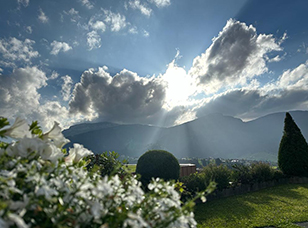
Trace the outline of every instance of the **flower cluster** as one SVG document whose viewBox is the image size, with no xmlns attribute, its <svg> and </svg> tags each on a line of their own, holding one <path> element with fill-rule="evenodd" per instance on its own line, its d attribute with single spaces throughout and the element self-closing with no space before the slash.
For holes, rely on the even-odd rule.
<svg viewBox="0 0 308 228">
<path fill-rule="evenodd" d="M 180 201 L 180 196 L 173 183 L 167 182 L 157 179 L 148 186 L 149 191 L 145 192 L 136 178 L 128 174 L 121 180 L 117 175 L 102 177 L 99 172 L 89 171 L 85 168 L 87 164 L 86 157 L 93 153 L 77 143 L 67 151 L 61 148 L 69 141 L 62 134 L 59 126 L 56 122 L 49 132 L 43 134 L 36 122 L 29 127 L 25 120 L 17 118 L 14 124 L 10 127 L 4 128 L 9 124 L 5 118 L 0 118 L 0 137 L 9 137 L 16 140 L 10 143 L 0 142 L 0 227 L 16 227 L 20 228 L 35 227 L 154 227 L 195 227 L 196 223 L 192 211 L 192 201 L 182 205 Z"/>
</svg>

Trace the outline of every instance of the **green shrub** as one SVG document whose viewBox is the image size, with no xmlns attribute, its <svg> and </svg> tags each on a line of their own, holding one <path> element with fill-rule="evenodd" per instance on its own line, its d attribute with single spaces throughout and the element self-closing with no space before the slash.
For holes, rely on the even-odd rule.
<svg viewBox="0 0 308 228">
<path fill-rule="evenodd" d="M 205 185 L 207 186 L 212 181 L 216 182 L 218 191 L 228 187 L 230 184 L 231 170 L 226 167 L 225 165 L 220 165 L 218 166 L 211 164 L 203 168 L 202 172 L 201 172 L 204 176 Z"/>
<path fill-rule="evenodd" d="M 124 164 L 128 163 L 125 161 L 122 162 L 118 160 L 119 154 L 115 152 L 105 152 L 101 154 L 94 154 L 88 157 L 90 159 L 90 163 L 86 166 L 88 170 L 97 169 L 101 172 L 101 176 L 118 174 L 118 175 L 122 176 L 127 173 L 126 172 Z"/>
<path fill-rule="evenodd" d="M 231 167 L 233 168 L 231 176 L 231 180 L 235 186 L 239 184 L 248 184 L 252 182 L 252 174 L 250 168 L 250 166 L 238 164 L 236 164 Z"/>
<path fill-rule="evenodd" d="M 194 194 L 194 193 L 205 190 L 207 186 L 205 180 L 204 173 L 193 173 L 188 176 L 181 177 L 180 180 L 184 185 L 185 186 L 185 190 L 192 194 L 193 196 Z"/>
<path fill-rule="evenodd" d="M 252 181 L 255 182 L 261 182 L 273 180 L 274 175 L 274 171 L 269 164 L 260 162 L 258 163 L 253 163 L 251 166 L 251 171 Z"/>
<path fill-rule="evenodd" d="M 280 143 L 278 155 L 278 165 L 282 172 L 287 175 L 298 176 L 308 176 L 308 145 L 300 130 L 294 121 L 289 113 L 287 113 L 284 122 L 284 132 Z"/>
<path fill-rule="evenodd" d="M 180 170 L 180 166 L 178 160 L 170 153 L 166 151 L 162 150 L 150 150 L 143 154 L 138 160 L 136 169 L 136 173 L 141 175 L 141 179 L 140 179 L 143 184 L 146 184 L 150 182 L 152 178 L 156 178 L 158 177 L 163 179 L 167 181 L 168 180 L 178 180 L 179 178 Z"/>
</svg>

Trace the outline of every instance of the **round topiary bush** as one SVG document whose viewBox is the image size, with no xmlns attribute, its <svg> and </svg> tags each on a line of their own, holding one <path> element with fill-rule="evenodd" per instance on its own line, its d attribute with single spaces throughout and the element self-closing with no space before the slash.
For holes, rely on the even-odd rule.
<svg viewBox="0 0 308 228">
<path fill-rule="evenodd" d="M 142 183 L 146 184 L 150 182 L 152 178 L 156 178 L 158 177 L 164 179 L 165 181 L 170 180 L 176 180 L 179 178 L 180 170 L 180 166 L 178 160 L 170 153 L 166 151 L 162 150 L 150 150 L 143 154 L 138 160 L 137 166 L 136 169 L 136 173 L 141 175 L 141 179 Z"/>
</svg>

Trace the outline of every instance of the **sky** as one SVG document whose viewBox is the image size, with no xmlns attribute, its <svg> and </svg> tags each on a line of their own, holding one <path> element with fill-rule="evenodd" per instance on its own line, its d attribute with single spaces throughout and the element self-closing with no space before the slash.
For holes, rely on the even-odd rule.
<svg viewBox="0 0 308 228">
<path fill-rule="evenodd" d="M 26 118 L 29 122 L 37 120 L 44 129 L 50 128 L 56 120 L 64 129 L 77 123 L 105 121 L 126 124 L 146 124 L 167 127 L 177 125 L 213 113 L 219 113 L 248 121 L 271 113 L 295 110 L 308 110 L 308 1 L 301 0 L 134 0 L 0 0 L 0 116 L 6 117 L 11 121 L 18 117 Z"/>
</svg>

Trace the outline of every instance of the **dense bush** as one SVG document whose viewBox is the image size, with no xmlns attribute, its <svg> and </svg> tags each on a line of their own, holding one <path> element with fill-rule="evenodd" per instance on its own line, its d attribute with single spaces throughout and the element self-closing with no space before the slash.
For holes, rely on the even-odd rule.
<svg viewBox="0 0 308 228">
<path fill-rule="evenodd" d="M 189 176 L 182 177 L 181 176 L 180 181 L 184 183 L 184 187 L 185 186 L 187 191 L 192 195 L 196 192 L 205 190 L 210 184 L 213 180 L 216 184 L 218 190 L 221 190 L 228 187 L 230 183 L 231 170 L 226 167 L 227 166 L 221 165 L 218 166 L 211 164 L 207 166 L 203 168 L 203 170 L 199 173 L 194 173 L 189 175 Z"/>
<path fill-rule="evenodd" d="M 233 170 L 231 176 L 231 181 L 233 184 L 233 186 L 239 184 L 248 184 L 252 182 L 252 176 L 250 166 L 238 164 L 232 166 Z"/>
<path fill-rule="evenodd" d="M 87 166 L 88 171 L 89 170 L 96 169 L 100 170 L 101 176 L 118 174 L 120 176 L 126 175 L 127 173 L 124 167 L 126 166 L 123 166 L 127 163 L 126 161 L 122 161 L 122 162 L 118 160 L 119 156 L 119 154 L 115 152 L 105 152 L 101 154 L 94 154 L 89 156 L 90 162 Z"/>
<path fill-rule="evenodd" d="M 166 151 L 162 150 L 150 150 L 143 154 L 139 159 L 137 163 L 136 169 L 136 173 L 141 175 L 141 182 L 145 184 L 149 183 L 150 182 L 152 178 L 161 178 L 167 181 L 168 180 L 178 180 L 180 172 L 180 166 L 178 160 L 170 153 Z"/>
<path fill-rule="evenodd" d="M 181 177 L 180 180 L 184 185 L 185 186 L 185 190 L 189 192 L 189 193 L 193 193 L 204 190 L 207 187 L 204 175 L 203 173 L 193 173 L 188 176 Z"/>
<path fill-rule="evenodd" d="M 255 182 L 263 182 L 273 180 L 274 175 L 275 171 L 269 164 L 260 162 L 258 163 L 253 163 L 251 166 L 251 171 L 252 181 Z"/>
<path fill-rule="evenodd" d="M 274 174 L 277 172 L 279 173 L 279 171 L 273 169 L 268 163 L 258 162 L 259 163 L 254 163 L 250 165 L 234 165 L 233 167 L 232 176 L 231 180 L 234 186 L 238 185 L 239 184 L 251 184 L 259 182 L 263 182 L 273 180 L 276 178 L 278 178 L 279 174 Z"/>
<path fill-rule="evenodd" d="M 204 167 L 201 173 L 204 177 L 205 184 L 208 185 L 211 181 L 215 181 L 217 185 L 217 189 L 220 190 L 221 190 L 228 187 L 230 185 L 229 181 L 230 183 L 231 170 L 226 167 L 227 166 L 221 165 L 218 166 L 216 165 L 211 164 L 205 167 Z"/>
<path fill-rule="evenodd" d="M 278 165 L 282 172 L 287 175 L 298 176 L 308 176 L 308 145 L 300 130 L 289 113 L 287 113 L 284 122 L 284 132 L 280 143 L 278 155 Z"/>
<path fill-rule="evenodd" d="M 68 140 L 62 135 L 61 130 L 57 124 L 48 132 L 44 134 L 36 124 L 32 124 L 29 132 L 29 127 L 25 120 L 17 119 L 11 127 L 5 128 L 9 124 L 6 118 L 0 118 L 0 137 L 10 137 L 16 140 L 11 143 L 0 143 L 0 227 L 7 228 L 11 227 L 26 228 L 34 227 L 47 228 L 82 227 L 108 227 L 112 228 L 123 227 L 196 227 L 193 212 L 193 201 L 188 202 L 182 206 L 180 196 L 175 189 L 175 184 L 157 179 L 152 181 L 148 186 L 148 191 L 144 192 L 141 187 L 141 183 L 129 174 L 122 179 L 117 175 L 113 175 L 101 177 L 101 172 L 88 172 L 86 166 L 88 162 L 83 159 L 93 153 L 86 149 L 82 145 L 76 144 L 66 152 L 62 147 Z"/>
</svg>

